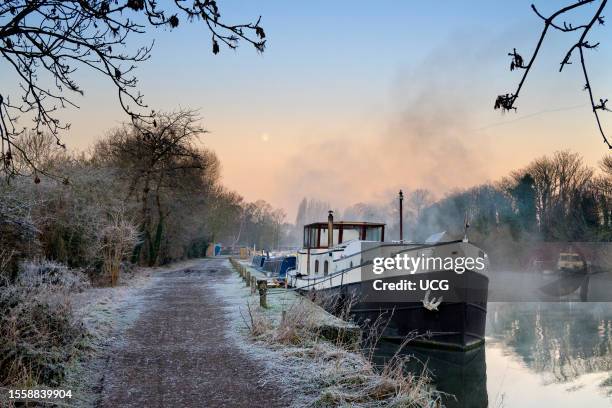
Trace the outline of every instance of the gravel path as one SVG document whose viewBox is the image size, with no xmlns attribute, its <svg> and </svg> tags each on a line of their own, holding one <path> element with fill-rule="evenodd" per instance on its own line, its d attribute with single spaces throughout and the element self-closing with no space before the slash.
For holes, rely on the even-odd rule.
<svg viewBox="0 0 612 408">
<path fill-rule="evenodd" d="M 222 298 L 208 287 L 231 273 L 229 262 L 225 259 L 206 259 L 187 269 L 160 274 L 153 285 L 144 290 L 141 314 L 131 327 L 127 329 L 112 349 L 103 374 L 100 399 L 97 406 L 106 408 L 127 407 L 281 407 L 289 404 L 278 395 L 278 387 L 268 382 L 264 387 L 258 383 L 262 376 L 262 366 L 232 346 L 227 336 L 236 335 L 229 332 L 230 328 Z"/>
</svg>

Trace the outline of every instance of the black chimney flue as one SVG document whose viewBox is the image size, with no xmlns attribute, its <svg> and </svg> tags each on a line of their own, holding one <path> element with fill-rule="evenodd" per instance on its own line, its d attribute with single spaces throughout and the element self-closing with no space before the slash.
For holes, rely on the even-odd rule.
<svg viewBox="0 0 612 408">
<path fill-rule="evenodd" d="M 333 246 L 333 211 L 329 209 L 328 220 L 328 248 L 332 248 Z"/>
<path fill-rule="evenodd" d="M 399 192 L 399 218 L 400 238 L 400 242 L 403 242 L 403 193 L 401 189 Z"/>
</svg>

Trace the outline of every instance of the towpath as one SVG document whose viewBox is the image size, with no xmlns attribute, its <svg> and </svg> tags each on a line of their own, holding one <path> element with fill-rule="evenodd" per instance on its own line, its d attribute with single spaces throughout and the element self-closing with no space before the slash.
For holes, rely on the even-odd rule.
<svg viewBox="0 0 612 408">
<path fill-rule="evenodd" d="M 130 407 L 280 407 L 288 405 L 288 401 L 279 395 L 280 387 L 267 381 L 265 387 L 261 385 L 262 365 L 234 347 L 228 337 L 232 335 L 224 306 L 224 300 L 210 288 L 214 281 L 222 279 L 231 273 L 229 262 L 225 259 L 204 259 L 191 268 L 159 274 L 153 283 L 142 295 L 142 312 L 130 327 L 121 334 L 110 351 L 101 382 L 101 395 L 96 405 L 103 408 Z"/>
</svg>

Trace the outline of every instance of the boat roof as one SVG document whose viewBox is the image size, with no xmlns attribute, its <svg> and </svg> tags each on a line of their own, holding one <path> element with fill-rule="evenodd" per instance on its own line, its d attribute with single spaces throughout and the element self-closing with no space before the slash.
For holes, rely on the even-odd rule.
<svg viewBox="0 0 612 408">
<path fill-rule="evenodd" d="M 355 221 L 333 221 L 334 226 L 338 225 L 349 226 L 366 226 L 379 227 L 386 225 L 383 223 L 369 222 Z M 327 226 L 329 222 L 314 222 L 316 223 L 311 223 L 304 226 L 305 227 L 316 227 Z"/>
</svg>

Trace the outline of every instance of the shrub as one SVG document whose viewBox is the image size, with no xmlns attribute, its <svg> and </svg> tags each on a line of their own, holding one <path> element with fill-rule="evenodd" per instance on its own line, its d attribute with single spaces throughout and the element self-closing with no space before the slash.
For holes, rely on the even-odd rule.
<svg viewBox="0 0 612 408">
<path fill-rule="evenodd" d="M 60 265 L 48 262 L 38 264 L 33 262 L 22 264 L 22 272 L 16 283 L 0 286 L 0 386 L 9 388 L 24 387 L 33 387 L 39 385 L 55 387 L 63 381 L 66 365 L 83 349 L 86 332 L 82 325 L 76 324 L 73 318 L 69 297 L 71 291 L 83 289 L 87 282 L 82 273 L 71 271 Z"/>
<path fill-rule="evenodd" d="M 122 211 L 117 211 L 109 217 L 107 221 L 102 227 L 98 235 L 98 245 L 103 262 L 102 267 L 104 275 L 109 277 L 111 286 L 115 286 L 118 283 L 122 262 L 132 251 L 135 246 L 138 242 L 138 236 L 137 227 L 127 219 Z"/>
<path fill-rule="evenodd" d="M 48 286 L 70 291 L 81 291 L 90 286 L 89 281 L 85 274 L 79 271 L 67 268 L 65 265 L 52 261 L 45 260 L 41 261 L 26 261 L 21 264 L 20 272 L 18 276 L 17 283 L 23 287 L 35 287 Z"/>
</svg>

